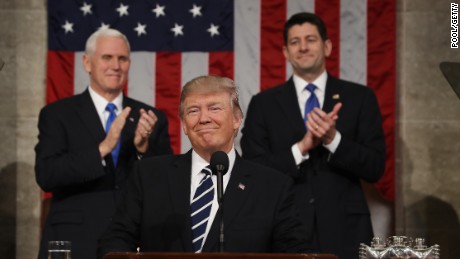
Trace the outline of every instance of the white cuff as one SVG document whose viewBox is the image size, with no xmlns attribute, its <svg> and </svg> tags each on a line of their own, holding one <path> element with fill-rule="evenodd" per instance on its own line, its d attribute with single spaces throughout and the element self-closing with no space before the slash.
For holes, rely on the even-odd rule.
<svg viewBox="0 0 460 259">
<path fill-rule="evenodd" d="M 336 150 L 341 140 L 341 135 L 339 131 L 336 131 L 335 137 L 334 138 L 330 144 L 323 144 L 324 147 L 329 150 L 332 154 L 335 153 Z"/>
<path fill-rule="evenodd" d="M 301 153 L 300 148 L 299 150 L 298 146 L 296 142 L 291 148 L 292 153 L 295 160 L 297 166 L 301 164 L 301 163 L 309 158 L 309 153 L 307 153 L 304 157 Z"/>
</svg>

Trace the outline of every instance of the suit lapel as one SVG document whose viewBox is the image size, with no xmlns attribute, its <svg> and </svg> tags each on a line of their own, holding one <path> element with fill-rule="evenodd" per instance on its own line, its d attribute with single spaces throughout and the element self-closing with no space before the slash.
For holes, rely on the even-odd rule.
<svg viewBox="0 0 460 259">
<path fill-rule="evenodd" d="M 284 114 L 288 119 L 293 127 L 297 130 L 301 129 L 306 130 L 300 110 L 298 106 L 298 98 L 295 87 L 292 77 L 282 86 L 278 89 L 278 93 L 276 96 L 278 102 Z M 328 78 L 326 84 L 324 104 L 322 109 L 326 112 L 331 112 L 335 104 L 341 101 L 341 89 L 337 79 L 332 76 L 328 74 Z"/>
<path fill-rule="evenodd" d="M 132 152 L 137 152 L 133 148 L 133 141 L 136 127 L 139 119 L 139 115 L 138 108 L 134 100 L 127 97 L 123 95 L 123 109 L 127 107 L 131 107 L 131 111 L 125 122 L 125 124 L 122 131 L 121 140 L 120 153 L 119 158 L 119 165 L 121 166 L 117 166 L 117 173 L 118 171 L 122 172 L 121 168 L 122 168 L 121 164 L 130 160 L 124 159 L 120 159 L 120 158 L 125 157 L 129 157 L 133 155 Z"/>
<path fill-rule="evenodd" d="M 87 88 L 83 93 L 79 95 L 79 98 L 77 102 L 77 112 L 84 125 L 86 126 L 91 134 L 99 144 L 106 136 L 103 125 L 102 126 L 101 121 L 94 104 Z M 120 158 L 124 156 L 123 152 L 130 152 L 128 147 L 131 147 L 136 125 L 139 118 L 139 112 L 136 111 L 138 108 L 135 102 L 131 99 L 125 96 L 123 98 L 123 108 L 129 106 L 133 109 L 128 117 L 128 118 L 122 131 L 121 143 L 120 152 Z M 111 156 L 108 156 L 107 162 L 112 165 L 109 166 L 113 169 L 113 164 Z M 123 159 L 120 159 L 120 162 L 123 163 Z"/>
<path fill-rule="evenodd" d="M 189 252 L 193 251 L 192 244 L 191 220 L 189 215 L 191 214 L 190 205 L 191 171 L 191 150 L 185 154 L 178 157 L 174 162 L 171 168 L 170 172 L 168 172 L 169 185 L 171 190 L 170 196 L 173 204 L 174 210 L 177 215 L 185 215 L 186 220 L 185 225 L 185 231 L 183 232 L 182 239 L 184 250 L 185 251 Z"/>
<path fill-rule="evenodd" d="M 229 226 L 238 213 L 240 208 L 244 203 L 247 198 L 252 191 L 253 186 L 253 182 L 251 176 L 251 172 L 246 170 L 246 169 L 243 165 L 244 162 L 241 157 L 237 154 L 232 172 L 224 197 L 224 223 Z"/>
<path fill-rule="evenodd" d="M 131 107 L 131 111 L 125 123 L 122 134 L 124 134 L 121 136 L 126 138 L 124 139 L 131 139 L 134 135 L 137 124 L 139 120 L 140 113 L 139 112 L 139 108 L 135 101 L 125 96 L 123 96 L 123 109 L 127 107 Z"/>
<path fill-rule="evenodd" d="M 244 162 L 241 157 L 237 154 L 234 166 L 232 170 L 230 179 L 225 191 L 223 199 L 224 215 L 224 226 L 231 226 L 232 222 L 238 214 L 240 209 L 243 205 L 252 191 L 253 187 L 253 182 L 251 176 L 251 172 L 246 170 L 242 164 Z M 210 251 L 217 250 L 219 238 L 220 220 L 221 215 L 219 211 L 216 215 L 209 233 L 203 248 L 203 251 Z"/>
<path fill-rule="evenodd" d="M 329 112 L 333 110 L 334 105 L 341 101 L 341 90 L 338 82 L 335 78 L 328 74 L 328 78 L 326 84 L 326 88 L 323 107 L 323 110 L 328 113 Z"/>
<path fill-rule="evenodd" d="M 284 84 L 284 85 L 278 88 L 278 93 L 275 98 L 276 98 L 284 114 L 292 126 L 295 130 L 295 132 L 299 131 L 304 133 L 306 130 L 305 126 L 300 109 L 299 110 L 298 99 L 294 83 L 292 77 Z"/>
<path fill-rule="evenodd" d="M 86 89 L 82 94 L 78 95 L 76 111 L 79 117 L 83 124 L 87 127 L 89 131 L 91 136 L 93 136 L 96 141 L 100 142 L 104 139 L 106 135 L 99 116 L 97 113 L 95 106 L 90 96 L 88 89 Z"/>
<path fill-rule="evenodd" d="M 327 113 L 331 112 L 335 104 L 341 101 L 342 96 L 341 89 L 339 83 L 335 78 L 328 74 L 326 85 L 324 100 L 322 110 Z M 320 163 L 315 163 L 311 162 L 314 161 L 322 156 L 325 157 L 331 153 L 325 148 L 321 145 L 320 145 L 309 152 L 311 158 L 309 164 L 317 170 L 319 170 Z"/>
</svg>

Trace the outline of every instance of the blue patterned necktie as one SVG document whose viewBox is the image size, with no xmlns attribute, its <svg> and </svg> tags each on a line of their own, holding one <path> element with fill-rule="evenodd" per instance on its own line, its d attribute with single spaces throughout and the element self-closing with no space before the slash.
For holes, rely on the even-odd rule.
<svg viewBox="0 0 460 259">
<path fill-rule="evenodd" d="M 116 118 L 117 117 L 116 113 L 116 109 L 117 109 L 116 105 L 112 103 L 108 103 L 105 109 L 105 110 L 109 112 L 109 115 L 106 122 L 106 133 L 108 133 L 113 122 Z M 120 140 L 119 140 L 115 148 L 112 152 L 112 157 L 114 165 L 116 168 L 120 149 Z"/>
<path fill-rule="evenodd" d="M 193 245 L 193 249 L 195 253 L 201 252 L 203 246 L 204 236 L 207 226 L 208 221 L 210 214 L 211 209 L 214 198 L 214 189 L 210 167 L 208 166 L 201 171 L 205 175 L 200 182 L 197 188 L 191 203 L 191 212 Z"/>
<path fill-rule="evenodd" d="M 304 122 L 307 122 L 308 118 L 307 119 L 307 114 L 311 112 L 315 107 L 318 107 L 319 109 L 319 102 L 316 95 L 314 91 L 316 88 L 317 87 L 313 84 L 309 83 L 306 87 L 306 89 L 310 92 L 310 96 L 307 100 L 306 104 L 305 105 L 305 109 Z"/>
</svg>

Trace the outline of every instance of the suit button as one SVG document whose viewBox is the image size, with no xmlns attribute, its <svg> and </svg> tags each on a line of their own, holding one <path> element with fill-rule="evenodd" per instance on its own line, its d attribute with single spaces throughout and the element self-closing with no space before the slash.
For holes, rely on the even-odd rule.
<svg viewBox="0 0 460 259">
<path fill-rule="evenodd" d="M 308 202 L 311 204 L 312 204 L 316 201 L 315 200 L 314 198 L 310 198 Z"/>
<path fill-rule="evenodd" d="M 120 188 L 119 185 L 115 185 L 114 188 L 114 189 L 118 190 Z"/>
</svg>

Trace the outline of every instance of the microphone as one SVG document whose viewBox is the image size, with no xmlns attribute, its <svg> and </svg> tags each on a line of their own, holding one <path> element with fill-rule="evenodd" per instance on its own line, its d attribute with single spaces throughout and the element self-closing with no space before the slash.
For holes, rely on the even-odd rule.
<svg viewBox="0 0 460 259">
<path fill-rule="evenodd" d="M 210 165 L 213 175 L 214 173 L 217 177 L 217 185 L 218 201 L 220 207 L 223 195 L 223 175 L 227 174 L 229 164 L 229 160 L 227 155 L 225 152 L 221 151 L 217 151 L 212 154 L 210 161 Z"/>
<path fill-rule="evenodd" d="M 224 234 L 223 211 L 223 176 L 227 173 L 229 165 L 229 161 L 228 157 L 226 153 L 222 151 L 217 151 L 212 154 L 210 161 L 210 166 L 213 174 L 217 175 L 217 189 L 219 209 L 221 217 L 220 218 L 220 224 L 219 247 L 219 251 L 223 253 L 224 241 Z"/>
</svg>

